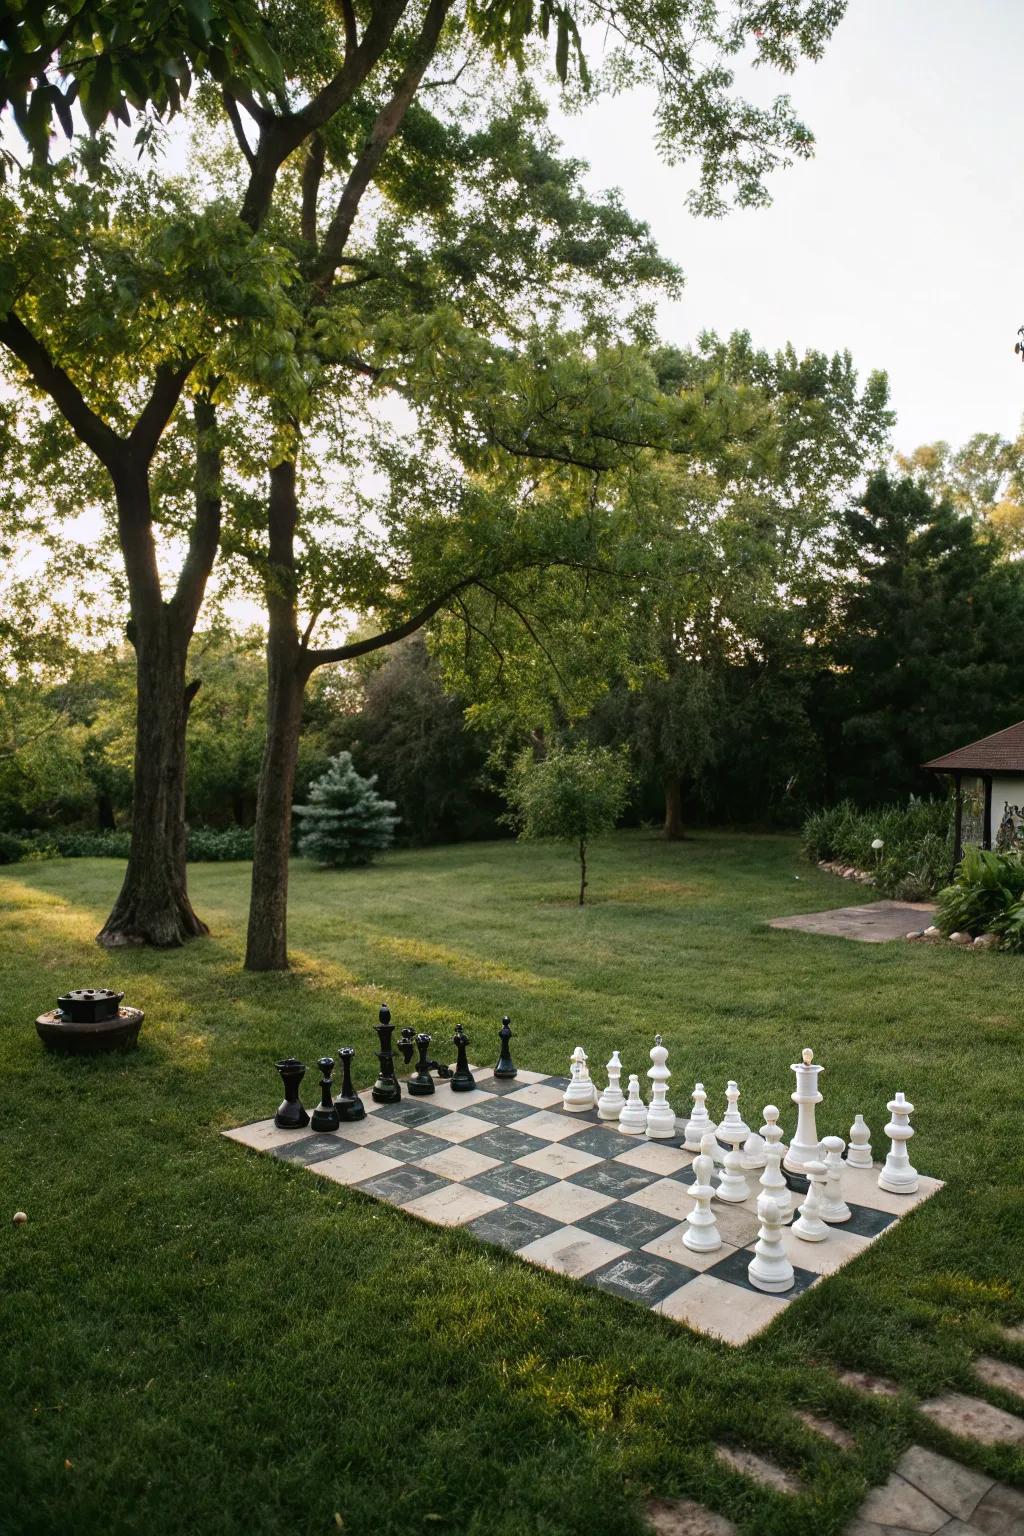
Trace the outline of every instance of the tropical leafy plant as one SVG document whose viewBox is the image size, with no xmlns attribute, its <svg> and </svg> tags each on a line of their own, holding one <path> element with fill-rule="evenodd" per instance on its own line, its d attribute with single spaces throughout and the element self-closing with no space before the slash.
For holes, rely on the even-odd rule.
<svg viewBox="0 0 1024 1536">
<path fill-rule="evenodd" d="M 1015 853 L 1000 853 L 969 846 L 965 850 L 955 881 L 939 893 L 936 923 L 943 933 L 966 932 L 973 936 L 991 932 L 999 934 L 1007 948 L 1024 949 L 1024 858 Z"/>
</svg>

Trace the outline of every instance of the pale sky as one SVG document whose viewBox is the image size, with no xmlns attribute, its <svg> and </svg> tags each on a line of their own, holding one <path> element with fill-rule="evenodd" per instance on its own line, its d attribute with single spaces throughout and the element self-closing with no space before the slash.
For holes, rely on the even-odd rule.
<svg viewBox="0 0 1024 1536">
<path fill-rule="evenodd" d="M 1024 324 L 1024 287 L 1020 275 L 1024 230 L 1024 79 L 1024 0 L 853 0 L 822 61 L 804 66 L 787 81 L 760 71 L 749 88 L 761 99 L 786 89 L 817 140 L 815 156 L 773 176 L 773 207 L 733 213 L 718 222 L 693 219 L 684 206 L 689 172 L 659 162 L 646 101 L 639 96 L 603 102 L 579 118 L 555 118 L 567 149 L 591 162 L 593 187 L 620 186 L 630 211 L 648 221 L 662 250 L 682 267 L 687 281 L 682 300 L 662 306 L 661 327 L 666 340 L 685 344 L 704 328 L 750 330 L 757 345 L 850 350 L 862 375 L 875 367 L 888 371 L 897 419 L 893 441 L 900 450 L 943 437 L 957 444 L 979 429 L 1014 435 L 1024 409 L 1024 366 L 1012 351 L 1018 325 Z"/>
</svg>

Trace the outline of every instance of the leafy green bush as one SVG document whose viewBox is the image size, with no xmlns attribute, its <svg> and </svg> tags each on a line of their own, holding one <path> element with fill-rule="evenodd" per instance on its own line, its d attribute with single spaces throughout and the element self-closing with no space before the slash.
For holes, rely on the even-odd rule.
<svg viewBox="0 0 1024 1536">
<path fill-rule="evenodd" d="M 1018 853 L 1000 853 L 967 846 L 955 880 L 939 893 L 936 925 L 947 935 L 956 931 L 969 933 L 973 936 L 988 932 L 998 933 L 1007 948 L 1024 949 L 1024 858 Z"/>
<path fill-rule="evenodd" d="M 954 845 L 951 802 L 947 800 L 920 800 L 913 797 L 907 805 L 888 805 L 863 812 L 848 800 L 812 813 L 803 824 L 802 840 L 805 853 L 814 860 L 839 861 L 872 873 L 880 893 L 906 900 L 924 900 L 934 894 L 948 878 L 953 862 Z M 872 849 L 873 841 L 882 839 L 882 850 Z"/>
<path fill-rule="evenodd" d="M 131 833 L 128 829 L 105 830 L 55 828 L 42 831 L 27 831 L 15 834 L 0 832 L 0 864 L 26 860 L 96 857 L 124 859 L 128 857 Z M 253 831 L 239 826 L 220 829 L 199 827 L 188 830 L 188 859 L 194 862 L 248 860 L 253 856 Z"/>
<path fill-rule="evenodd" d="M 24 851 L 22 841 L 13 834 L 0 832 L 0 865 L 15 863 L 21 859 Z"/>
<path fill-rule="evenodd" d="M 577 843 L 581 871 L 578 904 L 583 907 L 587 882 L 587 845 L 591 838 L 612 831 L 626 804 L 631 780 L 628 756 L 611 749 L 580 744 L 571 749 L 553 747 L 543 759 L 536 760 L 528 748 L 515 760 L 506 783 L 506 795 L 511 809 L 507 818 L 523 840 L 557 840 Z"/>
<path fill-rule="evenodd" d="M 190 828 L 188 835 L 187 857 L 191 862 L 215 862 L 241 860 L 251 860 L 253 856 L 253 832 L 251 828 L 233 826 L 221 829 L 198 827 Z"/>
</svg>

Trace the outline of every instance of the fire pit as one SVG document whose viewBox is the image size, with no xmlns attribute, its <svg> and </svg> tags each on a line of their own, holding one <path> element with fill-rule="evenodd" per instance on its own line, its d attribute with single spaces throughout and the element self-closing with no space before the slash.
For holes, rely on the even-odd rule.
<svg viewBox="0 0 1024 1536">
<path fill-rule="evenodd" d="M 140 1009 L 122 1006 L 124 994 L 107 989 L 89 989 L 72 990 L 58 998 L 58 1007 L 36 1019 L 37 1032 L 46 1048 L 66 1053 L 81 1054 L 130 1049 L 136 1045 L 144 1014 Z"/>
</svg>

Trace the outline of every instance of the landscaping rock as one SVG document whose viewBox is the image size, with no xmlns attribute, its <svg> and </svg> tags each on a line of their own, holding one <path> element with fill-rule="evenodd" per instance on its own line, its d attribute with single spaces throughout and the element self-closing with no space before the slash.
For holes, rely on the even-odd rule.
<svg viewBox="0 0 1024 1536">
<path fill-rule="evenodd" d="M 924 930 L 924 937 L 929 940 L 939 940 L 943 937 L 940 930 L 936 925 L 932 925 Z"/>
<path fill-rule="evenodd" d="M 969 946 L 973 944 L 972 938 L 968 933 L 957 931 L 949 934 L 949 943 L 960 946 Z"/>
<path fill-rule="evenodd" d="M 690 1500 L 659 1499 L 648 1501 L 646 1512 L 651 1529 L 659 1536 L 736 1536 L 736 1527 L 723 1517 Z"/>
<path fill-rule="evenodd" d="M 976 1361 L 974 1367 L 974 1374 L 985 1384 L 1024 1399 L 1024 1368 L 1003 1360 L 992 1357 L 983 1356 Z"/>
<path fill-rule="evenodd" d="M 994 949 L 998 948 L 1001 942 L 999 935 L 992 933 L 985 933 L 975 938 L 973 942 L 973 947 L 977 949 Z"/>
<path fill-rule="evenodd" d="M 749 1450 L 720 1445 L 714 1448 L 716 1458 L 733 1470 L 764 1486 L 781 1493 L 794 1494 L 801 1492 L 801 1486 L 797 1478 L 777 1465 Z"/>
<path fill-rule="evenodd" d="M 950 1393 L 921 1404 L 920 1411 L 934 1423 L 951 1434 L 987 1444 L 1024 1445 L 1024 1420 L 984 1401 L 958 1393 Z"/>
<path fill-rule="evenodd" d="M 906 933 L 906 940 L 911 942 L 923 940 L 925 936 L 925 930 L 917 930 Z"/>
</svg>

